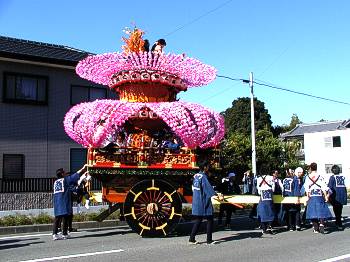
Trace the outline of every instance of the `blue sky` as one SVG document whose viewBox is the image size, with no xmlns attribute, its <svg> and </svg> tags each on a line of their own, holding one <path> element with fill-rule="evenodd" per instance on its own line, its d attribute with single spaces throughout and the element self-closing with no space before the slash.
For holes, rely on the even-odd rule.
<svg viewBox="0 0 350 262">
<path fill-rule="evenodd" d="M 124 1 L 62 0 L 58 1 L 36 0 L 29 1 L 19 0 L 0 0 L 0 35 L 69 46 L 96 53 L 107 53 L 121 50 L 122 29 L 133 22 L 146 31 L 146 37 L 152 42 L 160 38 L 165 38 L 167 42 L 166 52 L 185 53 L 217 68 L 218 74 L 234 78 L 249 78 L 249 71 L 254 73 L 255 78 L 283 88 L 350 103 L 349 81 L 350 63 L 350 40 L 349 19 L 350 1 L 296 0 L 292 1 L 230 0 L 204 1 L 197 0 L 157 1 Z M 270 114 L 274 125 L 288 124 L 293 113 L 297 114 L 301 121 L 308 123 L 321 120 L 344 120 L 350 118 L 350 105 L 346 105 L 293 94 L 262 86 L 255 85 L 255 96 L 264 103 Z M 248 85 L 219 78 L 211 84 L 205 87 L 191 89 L 179 97 L 183 100 L 199 103 L 220 112 L 231 106 L 232 101 L 239 97 L 246 97 L 250 95 Z"/>
</svg>

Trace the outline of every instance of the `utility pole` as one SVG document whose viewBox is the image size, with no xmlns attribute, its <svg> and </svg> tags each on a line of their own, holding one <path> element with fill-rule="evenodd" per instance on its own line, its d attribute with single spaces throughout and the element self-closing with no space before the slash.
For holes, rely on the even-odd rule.
<svg viewBox="0 0 350 262">
<path fill-rule="evenodd" d="M 254 101 L 253 82 L 253 74 L 251 71 L 249 77 L 249 82 L 251 98 L 251 133 L 252 151 L 252 171 L 255 177 L 257 175 L 256 170 L 256 154 L 255 135 L 255 125 L 254 106 Z"/>
</svg>

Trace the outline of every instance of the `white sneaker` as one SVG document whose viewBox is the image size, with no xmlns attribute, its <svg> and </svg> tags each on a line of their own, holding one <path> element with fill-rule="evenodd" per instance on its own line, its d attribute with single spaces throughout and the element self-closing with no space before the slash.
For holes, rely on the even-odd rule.
<svg viewBox="0 0 350 262">
<path fill-rule="evenodd" d="M 57 234 L 53 234 L 52 236 L 52 240 L 56 241 L 54 240 L 60 240 L 61 238 L 61 236 Z"/>
<path fill-rule="evenodd" d="M 62 235 L 61 239 L 64 240 L 68 239 L 70 236 L 68 235 Z"/>
</svg>

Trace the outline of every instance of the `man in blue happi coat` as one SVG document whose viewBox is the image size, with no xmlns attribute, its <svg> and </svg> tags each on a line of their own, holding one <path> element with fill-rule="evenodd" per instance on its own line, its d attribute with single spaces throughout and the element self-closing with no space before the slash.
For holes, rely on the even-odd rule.
<svg viewBox="0 0 350 262">
<path fill-rule="evenodd" d="M 189 242 L 191 244 L 198 244 L 195 238 L 203 219 L 207 219 L 207 244 L 212 244 L 216 242 L 212 240 L 213 222 L 213 208 L 211 200 L 211 197 L 217 195 L 213 188 L 210 184 L 208 180 L 208 176 L 209 164 L 207 161 L 202 161 L 199 165 L 200 172 L 194 175 L 193 179 L 192 188 L 193 193 L 192 206 L 192 214 L 194 218 L 194 223 L 190 237 Z M 220 193 L 219 198 L 222 199 L 222 195 Z"/>
<path fill-rule="evenodd" d="M 331 190 L 331 194 L 329 199 L 331 204 L 332 204 L 334 213 L 336 218 L 336 222 L 335 220 L 336 225 L 339 230 L 343 230 L 342 219 L 342 215 L 343 205 L 347 205 L 347 191 L 345 181 L 345 176 L 341 174 L 339 165 L 333 165 L 331 169 L 332 173 L 333 173 L 329 180 L 328 186 Z"/>
<path fill-rule="evenodd" d="M 54 213 L 55 219 L 54 217 L 53 230 L 53 240 L 64 239 L 68 238 L 68 216 L 73 213 L 72 206 L 71 190 L 74 186 L 79 184 L 79 180 L 80 181 L 84 179 L 85 174 L 80 177 L 80 175 L 86 167 L 86 164 L 81 169 L 72 175 L 70 175 L 61 168 L 56 171 L 57 178 L 54 183 L 53 201 Z M 61 222 L 63 223 L 62 236 L 58 236 L 58 230 Z"/>
</svg>

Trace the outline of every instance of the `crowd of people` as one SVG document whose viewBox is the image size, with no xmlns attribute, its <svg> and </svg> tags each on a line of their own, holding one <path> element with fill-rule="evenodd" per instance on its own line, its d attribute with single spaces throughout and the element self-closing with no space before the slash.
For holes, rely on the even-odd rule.
<svg viewBox="0 0 350 262">
<path fill-rule="evenodd" d="M 325 233 L 325 222 L 333 218 L 328 203 L 333 206 L 336 229 L 343 230 L 342 217 L 342 213 L 343 205 L 347 205 L 347 191 L 345 181 L 345 177 L 341 174 L 339 166 L 335 165 L 331 168 L 332 174 L 327 182 L 317 171 L 317 163 L 311 163 L 305 173 L 303 168 L 299 167 L 294 170 L 290 169 L 286 170 L 285 178 L 282 180 L 278 171 L 273 171 L 272 174 L 263 174 L 255 176 L 251 171 L 245 172 L 242 179 L 243 185 L 243 194 L 254 195 L 258 195 L 260 200 L 258 204 L 254 205 L 250 217 L 258 219 L 263 234 L 274 234 L 274 225 L 284 226 L 289 231 L 301 231 L 302 225 L 312 224 L 314 233 Z M 238 184 L 237 177 L 234 172 L 229 172 L 227 176 L 222 179 L 220 184 L 215 186 L 215 192 L 209 181 L 209 169 L 208 164 L 201 164 L 199 173 L 194 176 L 192 188 L 193 192 L 192 213 L 195 221 L 189 241 L 190 245 L 198 243 L 195 239 L 199 226 L 203 219 L 207 219 L 207 243 L 210 244 L 216 242 L 212 240 L 213 208 L 211 201 L 212 196 L 217 195 L 221 202 L 219 211 L 218 224 L 222 225 L 223 216 L 226 214 L 225 222 L 224 226 L 230 229 L 232 212 L 240 206 L 224 201 L 223 195 L 234 195 L 241 194 L 241 190 Z M 273 194 L 285 197 L 297 197 L 298 201 L 286 204 L 273 203 Z M 299 201 L 302 196 L 308 197 L 306 203 L 303 214 L 301 214 L 302 207 Z"/>
<path fill-rule="evenodd" d="M 327 182 L 317 171 L 317 163 L 310 163 L 307 174 L 300 166 L 294 170 L 288 169 L 284 179 L 282 180 L 278 171 L 268 174 L 255 176 L 249 170 L 243 174 L 243 194 L 254 195 L 259 195 L 259 203 L 253 207 L 251 217 L 255 217 L 259 220 L 261 229 L 263 234 L 273 234 L 273 224 L 285 225 L 286 229 L 290 231 L 301 231 L 302 223 L 308 221 L 312 223 L 313 233 L 324 233 L 326 220 L 331 219 L 332 215 L 327 204 L 332 204 L 335 217 L 335 225 L 338 230 L 343 230 L 342 217 L 343 205 L 347 205 L 347 191 L 345 181 L 345 177 L 341 174 L 339 166 L 335 165 L 331 168 L 332 174 Z M 189 243 L 194 244 L 198 243 L 195 238 L 203 219 L 207 219 L 207 244 L 215 243 L 212 238 L 213 224 L 213 207 L 210 199 L 216 195 L 221 202 L 219 211 L 218 224 L 222 224 L 225 214 L 225 227 L 230 229 L 232 213 L 242 206 L 224 201 L 224 195 L 236 195 L 242 193 L 235 172 L 229 172 L 214 189 L 210 183 L 209 174 L 210 165 L 205 161 L 198 164 L 200 171 L 193 177 L 192 192 L 193 190 L 192 213 L 195 222 L 190 235 Z M 53 202 L 54 209 L 53 240 L 69 238 L 69 232 L 74 230 L 72 226 L 73 210 L 73 196 L 76 196 L 77 202 L 81 203 L 83 196 L 86 200 L 85 208 L 89 208 L 89 195 L 86 189 L 86 184 L 91 178 L 84 166 L 74 174 L 69 174 L 62 167 L 56 171 L 57 178 L 54 183 Z M 306 205 L 302 216 L 301 214 L 302 208 L 300 202 L 284 204 L 273 203 L 273 194 L 279 194 L 285 197 L 307 197 Z M 62 232 L 59 234 L 60 227 Z"/>
</svg>

